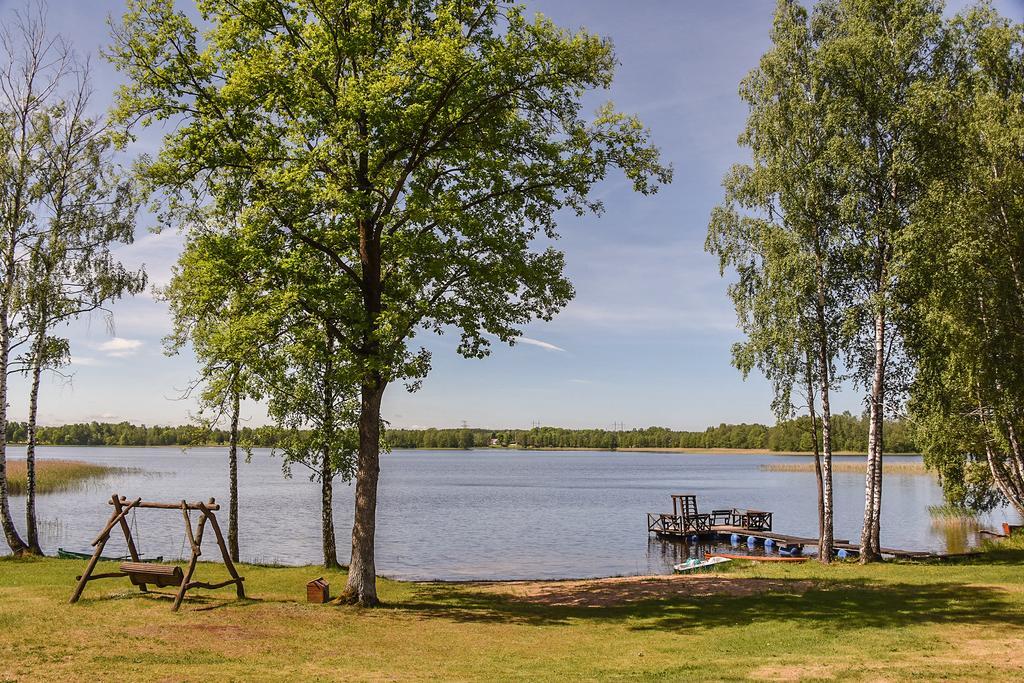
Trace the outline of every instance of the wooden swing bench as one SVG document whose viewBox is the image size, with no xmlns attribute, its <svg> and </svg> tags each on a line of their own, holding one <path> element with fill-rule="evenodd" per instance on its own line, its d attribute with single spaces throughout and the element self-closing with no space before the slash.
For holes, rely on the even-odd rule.
<svg viewBox="0 0 1024 683">
<path fill-rule="evenodd" d="M 183 500 L 179 503 L 143 502 L 140 497 L 131 501 L 115 493 L 108 503 L 115 508 L 106 525 L 91 545 L 96 548 L 82 575 L 77 577 L 78 582 L 69 603 L 77 602 L 89 581 L 105 578 L 117 578 L 126 577 L 143 592 L 148 592 L 147 586 L 178 588 L 172 607 L 173 612 L 178 610 L 186 592 L 192 588 L 216 589 L 235 584 L 237 598 L 245 598 L 243 583 L 245 578 L 239 575 L 229 555 L 221 530 L 214 514 L 220 507 L 212 497 L 207 503 L 189 503 Z M 184 520 L 186 537 L 192 551 L 191 558 L 185 571 L 179 566 L 141 562 L 126 516 L 136 509 L 180 510 Z M 232 578 L 218 583 L 209 583 L 192 580 L 201 553 L 201 544 L 207 523 L 213 529 L 226 568 Z M 120 564 L 117 572 L 92 574 L 114 526 L 119 526 L 124 534 L 131 561 Z M 195 511 L 200 512 L 200 518 L 194 531 L 189 513 Z"/>
</svg>

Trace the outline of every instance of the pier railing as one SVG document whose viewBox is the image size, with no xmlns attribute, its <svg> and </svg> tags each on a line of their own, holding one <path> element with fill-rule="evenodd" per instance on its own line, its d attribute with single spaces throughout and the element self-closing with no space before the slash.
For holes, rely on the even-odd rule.
<svg viewBox="0 0 1024 683">
<path fill-rule="evenodd" d="M 666 513 L 648 513 L 648 531 L 663 534 L 707 533 L 711 531 L 711 522 L 708 514 L 702 514 L 691 516 L 685 516 Z"/>
</svg>

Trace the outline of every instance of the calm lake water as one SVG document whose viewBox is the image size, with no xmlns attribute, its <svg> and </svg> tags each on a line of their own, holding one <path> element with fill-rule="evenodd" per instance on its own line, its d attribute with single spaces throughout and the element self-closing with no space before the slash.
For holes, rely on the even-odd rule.
<svg viewBox="0 0 1024 683">
<path fill-rule="evenodd" d="M 377 565 L 379 574 L 400 579 L 490 579 L 583 577 L 671 572 L 671 566 L 702 550 L 677 542 L 659 540 L 646 532 L 646 512 L 671 511 L 670 493 L 696 493 L 700 508 L 742 507 L 773 511 L 776 531 L 816 537 L 816 497 L 813 473 L 762 472 L 761 464 L 810 461 L 783 456 L 590 452 L 477 451 L 398 451 L 382 456 L 377 535 Z M 111 512 L 106 502 L 113 492 L 146 500 L 175 501 L 214 498 L 227 505 L 226 449 L 43 447 L 38 457 L 73 459 L 139 469 L 97 480 L 74 492 L 39 496 L 38 507 L 44 551 L 52 554 L 58 547 L 86 551 Z M 240 542 L 243 561 L 289 564 L 320 563 L 319 488 L 297 467 L 290 480 L 282 476 L 280 460 L 266 450 L 256 450 L 250 462 L 240 464 Z M 927 506 L 942 504 L 941 490 L 932 476 L 886 474 L 883 495 L 882 545 L 907 549 L 957 551 L 978 541 L 976 532 L 949 529 L 933 524 Z M 185 554 L 184 527 L 179 512 L 144 510 L 134 520 L 142 553 L 177 558 Z M 857 541 L 863 508 L 863 476 L 858 474 L 835 474 L 836 537 Z M 347 561 L 354 487 L 339 482 L 335 494 L 335 518 L 340 558 Z M 13 497 L 11 507 L 19 524 L 23 521 L 24 497 Z M 123 540 L 114 533 L 105 555 L 123 551 Z M 992 529 L 1007 516 L 1001 510 L 982 522 Z M 920 460 L 912 456 L 889 456 L 888 462 Z M 23 458 L 23 449 L 11 447 L 8 457 Z M 218 516 L 226 532 L 226 509 Z"/>
</svg>

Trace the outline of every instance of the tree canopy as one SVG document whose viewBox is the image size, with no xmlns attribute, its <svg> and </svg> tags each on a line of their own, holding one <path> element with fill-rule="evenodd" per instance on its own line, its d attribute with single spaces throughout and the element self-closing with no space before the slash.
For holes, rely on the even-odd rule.
<svg viewBox="0 0 1024 683">
<path fill-rule="evenodd" d="M 592 117 L 582 114 L 582 94 L 610 85 L 616 60 L 610 42 L 583 30 L 571 33 L 504 0 L 348 0 L 344 2 L 303 0 L 205 0 L 197 5 L 204 24 L 197 26 L 169 0 L 130 0 L 109 55 L 130 80 L 119 92 L 118 112 L 122 121 L 175 121 L 158 155 L 142 168 L 148 184 L 167 195 L 168 220 L 204 229 L 211 216 L 235 218 L 229 234 L 241 242 L 264 286 L 323 325 L 338 356 L 334 366 L 359 393 L 356 505 L 348 596 L 364 605 L 376 604 L 373 552 L 380 432 L 380 402 L 389 383 L 400 379 L 414 389 L 429 368 L 429 354 L 408 344 L 417 332 L 457 332 L 461 355 L 486 355 L 491 336 L 511 343 L 530 319 L 550 319 L 574 294 L 563 272 L 564 256 L 552 246 L 559 211 L 596 212 L 602 209 L 589 190 L 617 166 L 640 192 L 651 192 L 671 177 L 639 121 L 605 104 Z"/>
</svg>

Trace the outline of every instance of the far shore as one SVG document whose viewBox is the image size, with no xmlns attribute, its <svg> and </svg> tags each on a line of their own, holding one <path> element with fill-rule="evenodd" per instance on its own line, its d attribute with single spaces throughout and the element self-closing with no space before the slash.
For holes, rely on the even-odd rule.
<svg viewBox="0 0 1024 683">
<path fill-rule="evenodd" d="M 724 448 L 720 447 L 712 448 L 686 447 L 631 447 L 609 448 L 583 447 L 521 447 L 484 447 L 475 449 L 542 451 L 593 451 L 616 452 L 661 453 L 709 454 L 720 455 L 766 455 L 789 456 L 814 456 L 813 451 L 775 451 L 763 448 Z M 834 451 L 832 455 L 851 456 L 866 456 L 866 452 L 848 451 Z M 907 455 L 920 456 L 920 453 L 887 452 L 883 455 L 909 456 Z M 409 450 L 421 450 L 419 449 L 405 449 Z"/>
<path fill-rule="evenodd" d="M 573 451 L 640 453 L 663 453 L 729 455 L 813 456 L 813 451 L 775 451 L 763 448 L 726 448 L 720 447 L 710 448 L 688 447 L 629 447 L 611 448 L 589 447 L 561 447 L 476 446 L 468 449 L 453 447 L 418 447 L 414 448 L 392 447 L 392 451 L 544 451 L 548 452 Z M 196 448 L 227 448 L 227 444 L 213 444 L 167 445 L 126 445 L 38 444 L 50 448 L 72 449 L 77 448 L 172 448 L 185 450 Z M 866 456 L 866 452 L 850 451 L 834 451 L 832 455 L 845 456 Z M 918 452 L 885 452 L 885 456 L 921 456 Z M 9 442 L 8 446 L 24 446 L 16 442 Z M 255 448 L 271 448 L 259 446 Z"/>
</svg>

